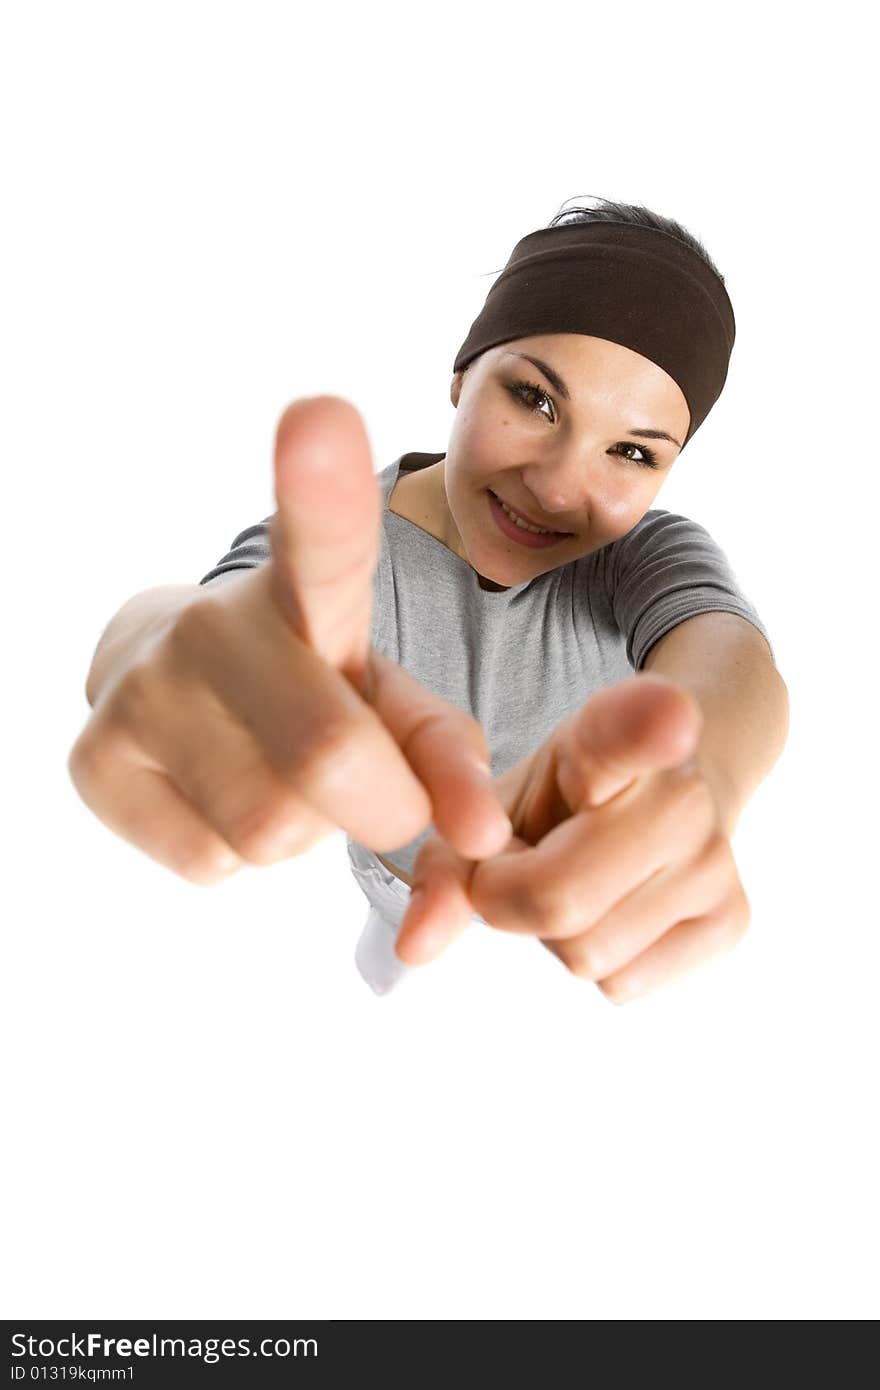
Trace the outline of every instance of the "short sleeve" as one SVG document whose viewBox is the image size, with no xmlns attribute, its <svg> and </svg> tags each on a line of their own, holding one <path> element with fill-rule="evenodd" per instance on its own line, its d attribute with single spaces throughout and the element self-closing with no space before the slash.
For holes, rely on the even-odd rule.
<svg viewBox="0 0 880 1390">
<path fill-rule="evenodd" d="M 635 528 L 608 547 L 605 559 L 605 579 L 616 625 L 625 639 L 627 660 L 635 671 L 640 670 L 652 646 L 681 621 L 705 612 L 720 611 L 736 614 L 751 622 L 766 640 L 775 666 L 775 655 L 767 630 L 748 596 L 743 592 L 726 555 L 704 527 L 682 515 L 656 509 L 646 513 Z"/>
<path fill-rule="evenodd" d="M 214 581 L 221 581 L 223 577 L 240 569 L 254 568 L 269 561 L 271 553 L 269 534 L 269 525 L 272 515 L 238 533 L 233 540 L 230 549 L 199 582 L 199 586 Z"/>
</svg>

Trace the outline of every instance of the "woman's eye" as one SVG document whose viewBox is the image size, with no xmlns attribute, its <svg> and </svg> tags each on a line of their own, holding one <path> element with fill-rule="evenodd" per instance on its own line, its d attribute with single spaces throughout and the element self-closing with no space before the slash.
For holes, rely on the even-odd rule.
<svg viewBox="0 0 880 1390">
<path fill-rule="evenodd" d="M 544 414 L 540 404 L 528 405 L 528 399 L 538 400 L 552 407 L 552 400 L 543 389 L 533 383 L 516 383 L 509 388 L 516 399 L 533 413 Z M 555 419 L 555 414 L 543 416 L 551 422 Z"/>
<path fill-rule="evenodd" d="M 630 442 L 619 445 L 618 447 L 623 450 L 636 449 L 643 455 L 642 459 L 632 459 L 631 461 L 643 467 L 652 468 L 658 467 L 656 455 L 647 447 Z"/>
</svg>

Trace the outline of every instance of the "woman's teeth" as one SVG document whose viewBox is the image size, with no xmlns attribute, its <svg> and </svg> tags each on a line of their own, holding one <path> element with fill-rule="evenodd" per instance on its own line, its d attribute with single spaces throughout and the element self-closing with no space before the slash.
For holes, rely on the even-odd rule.
<svg viewBox="0 0 880 1390">
<path fill-rule="evenodd" d="M 502 508 L 515 523 L 519 528 L 538 534 L 551 534 L 549 530 L 529 524 L 524 521 L 500 498 L 496 498 Z"/>
</svg>

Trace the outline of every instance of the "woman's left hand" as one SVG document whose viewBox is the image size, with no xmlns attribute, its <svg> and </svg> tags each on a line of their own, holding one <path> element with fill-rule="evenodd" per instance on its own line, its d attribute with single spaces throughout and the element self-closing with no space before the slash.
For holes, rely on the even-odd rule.
<svg viewBox="0 0 880 1390">
<path fill-rule="evenodd" d="M 565 720 L 537 750 L 494 781 L 515 830 L 506 851 L 481 861 L 465 859 L 436 834 L 422 846 L 414 866 L 413 893 L 397 940 L 396 953 L 408 964 L 423 964 L 439 955 L 469 924 L 475 911 L 496 929 L 537 936 L 576 976 L 596 982 L 611 1002 L 621 1003 L 655 990 L 737 943 L 750 923 L 750 909 L 724 828 L 723 810 L 696 754 L 703 718 L 696 700 L 682 687 L 660 675 L 643 672 L 598 692 L 574 715 Z"/>
</svg>

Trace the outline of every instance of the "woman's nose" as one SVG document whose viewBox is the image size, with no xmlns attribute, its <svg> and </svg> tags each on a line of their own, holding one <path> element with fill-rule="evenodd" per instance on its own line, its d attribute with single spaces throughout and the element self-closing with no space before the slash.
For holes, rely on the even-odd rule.
<svg viewBox="0 0 880 1390">
<path fill-rule="evenodd" d="M 563 524 L 590 509 L 591 500 L 596 498 L 601 488 L 596 465 L 591 466 L 583 452 L 577 457 L 571 451 L 565 456 L 523 469 L 523 486 L 533 497 L 543 516 L 549 519 L 558 519 L 560 529 L 573 529 Z"/>
</svg>

